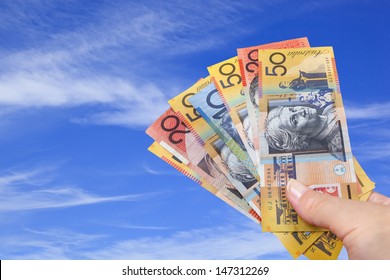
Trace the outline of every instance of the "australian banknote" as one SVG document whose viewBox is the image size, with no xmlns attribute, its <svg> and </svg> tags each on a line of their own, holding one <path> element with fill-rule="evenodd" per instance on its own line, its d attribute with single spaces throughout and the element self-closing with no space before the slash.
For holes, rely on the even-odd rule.
<svg viewBox="0 0 390 280">
<path fill-rule="evenodd" d="M 369 178 L 364 170 L 361 166 L 359 162 L 354 157 L 354 163 L 355 171 L 357 176 L 358 188 L 359 199 L 365 201 L 368 197 L 371 192 L 375 187 L 375 183 Z"/>
<path fill-rule="evenodd" d="M 302 254 L 311 259 L 337 259 L 343 243 L 332 233 L 307 224 L 297 216 L 285 196 L 285 186 L 290 178 L 294 178 L 316 190 L 330 195 L 352 199 L 367 200 L 375 186 L 352 155 L 333 51 L 330 47 L 309 49 L 306 37 L 287 41 L 291 46 L 272 47 L 268 50 L 263 46 L 257 46 L 253 49 L 245 48 L 238 51 L 239 56 L 218 63 L 208 68 L 211 76 L 201 80 L 178 96 L 169 101 L 173 110 L 160 118 L 160 127 L 164 132 L 156 130 L 153 137 L 158 143 L 153 144 L 166 152 L 166 161 L 185 174 L 256 222 L 262 221 L 262 230 L 273 231 L 294 258 Z M 217 176 L 207 166 L 206 159 L 221 171 Z M 201 96 L 202 90 L 210 95 Z M 195 101 L 197 97 L 206 99 Z M 236 195 L 229 198 L 228 193 Z M 256 215 L 250 214 L 252 208 Z"/>
<path fill-rule="evenodd" d="M 262 197 L 262 209 L 264 217 L 263 230 L 270 231 L 298 231 L 315 230 L 307 228 L 305 223 L 301 223 L 291 205 L 276 198 L 285 196 L 283 189 L 290 178 L 294 178 L 307 185 L 339 186 L 340 194 L 345 187 L 352 193 L 356 193 L 357 183 L 347 127 L 332 47 L 322 47 L 320 48 L 283 49 L 277 50 L 259 50 L 260 106 L 259 124 L 260 138 L 260 168 L 262 193 L 267 194 Z"/>
<path fill-rule="evenodd" d="M 197 94 L 203 89 L 212 84 L 211 78 L 207 77 L 199 81 L 183 92 L 169 101 L 169 103 L 173 109 L 191 131 L 194 136 L 214 161 L 221 169 L 225 170 L 225 174 L 229 180 L 244 198 L 256 213 L 261 216 L 260 207 L 260 189 L 258 180 L 236 156 L 196 109 L 191 104 L 189 101 L 190 98 Z"/>
<path fill-rule="evenodd" d="M 231 149 L 234 154 L 255 177 L 259 180 L 258 172 L 255 164 L 251 158 L 242 139 L 229 114 L 227 108 L 214 83 L 211 83 L 203 89 L 193 96 L 189 98 L 189 102 L 193 105 L 196 110 L 206 121 L 213 130 L 226 145 Z"/>
<path fill-rule="evenodd" d="M 249 156 L 253 164 L 257 169 L 258 163 L 258 159 L 256 154 L 247 105 L 242 87 L 242 80 L 237 56 L 207 67 L 217 92 L 211 87 L 207 93 L 207 99 L 200 98 L 200 94 L 192 98 L 202 102 L 207 101 L 203 104 L 198 102 L 200 109 L 207 114 L 209 111 L 208 117 L 215 126 L 217 130 L 221 130 L 219 133 L 227 132 L 231 137 L 237 137 L 236 144 L 241 145 L 243 149 Z M 213 105 L 219 102 L 222 101 L 223 107 Z M 217 100 L 215 94 L 219 94 L 220 100 Z M 217 111 L 222 112 L 221 116 L 217 115 Z"/>
<path fill-rule="evenodd" d="M 308 40 L 305 36 L 304 38 L 300 38 L 288 40 L 266 44 L 244 48 L 237 49 L 238 61 L 240 68 L 240 73 L 242 81 L 242 87 L 240 90 L 240 99 L 237 97 L 233 98 L 233 102 L 228 102 L 231 100 L 227 97 L 225 98 L 226 102 L 229 106 L 232 118 L 235 123 L 237 122 L 237 116 L 235 119 L 234 115 L 239 115 L 240 110 L 234 109 L 237 107 L 245 107 L 240 103 L 245 103 L 248 117 L 249 120 L 245 120 L 242 125 L 246 134 L 252 136 L 248 138 L 254 147 L 257 160 L 257 164 L 259 164 L 259 145 L 258 122 L 259 103 L 258 78 L 258 49 L 265 49 L 297 48 L 310 47 Z M 229 73 L 230 75 L 225 75 L 227 81 L 231 75 L 235 75 L 239 74 L 230 70 L 222 73 Z M 226 82 L 222 85 L 223 79 L 219 80 L 219 86 L 223 89 L 225 84 L 230 85 Z M 247 131 L 248 122 L 250 126 L 250 132 Z M 222 95 L 225 92 L 221 91 Z"/>
<path fill-rule="evenodd" d="M 260 223 L 260 217 L 248 204 L 242 196 L 228 179 L 225 173 L 226 171 L 224 166 L 218 166 L 217 164 L 206 151 L 202 145 L 197 141 L 193 134 L 173 109 L 170 108 L 160 116 L 145 132 L 167 150 L 171 152 L 177 159 L 201 176 L 206 182 L 214 187 L 228 199 L 235 207 L 239 207 L 248 214 L 254 216 Z"/>
</svg>

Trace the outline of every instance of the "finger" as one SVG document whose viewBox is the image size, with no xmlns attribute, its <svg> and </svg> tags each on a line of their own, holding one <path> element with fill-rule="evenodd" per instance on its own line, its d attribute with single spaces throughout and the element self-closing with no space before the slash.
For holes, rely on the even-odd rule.
<svg viewBox="0 0 390 280">
<path fill-rule="evenodd" d="M 390 198 L 379 193 L 374 191 L 373 190 L 369 197 L 367 201 L 379 204 L 386 205 L 390 205 Z"/>
<path fill-rule="evenodd" d="M 306 221 L 311 224 L 331 230 L 335 234 L 342 239 L 350 232 L 357 228 L 363 219 L 368 219 L 365 211 L 362 211 L 362 202 L 343 199 L 337 197 L 333 197 L 310 189 L 301 183 L 295 180 L 289 180 L 287 187 L 287 197 L 290 202 L 299 215 Z"/>
</svg>

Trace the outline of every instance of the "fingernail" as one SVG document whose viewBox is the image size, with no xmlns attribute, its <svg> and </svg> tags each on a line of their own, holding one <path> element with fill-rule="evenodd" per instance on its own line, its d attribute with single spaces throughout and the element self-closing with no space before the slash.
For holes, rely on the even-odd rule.
<svg viewBox="0 0 390 280">
<path fill-rule="evenodd" d="M 306 186 L 299 182 L 294 179 L 290 179 L 288 182 L 287 186 L 287 190 L 293 198 L 298 199 L 306 192 L 309 190 Z"/>
</svg>

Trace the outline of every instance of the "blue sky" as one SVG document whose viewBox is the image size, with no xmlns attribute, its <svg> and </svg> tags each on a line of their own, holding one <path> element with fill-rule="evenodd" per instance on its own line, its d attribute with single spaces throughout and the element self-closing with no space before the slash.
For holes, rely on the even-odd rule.
<svg viewBox="0 0 390 280">
<path fill-rule="evenodd" d="M 390 99 L 387 87 L 390 39 L 388 16 L 390 5 L 386 0 L 337 0 L 315 1 L 285 0 L 249 1 L 149 1 L 5 0 L 0 3 L 0 259 L 291 259 L 287 252 L 273 235 L 260 232 L 259 228 L 244 216 L 229 207 L 147 151 L 152 141 L 143 131 L 168 107 L 167 101 L 207 74 L 206 67 L 236 55 L 236 48 L 307 36 L 312 46 L 330 46 L 334 47 L 353 151 L 370 177 L 377 185 L 377 191 L 390 196 L 390 165 L 387 159 L 390 154 Z"/>
</svg>

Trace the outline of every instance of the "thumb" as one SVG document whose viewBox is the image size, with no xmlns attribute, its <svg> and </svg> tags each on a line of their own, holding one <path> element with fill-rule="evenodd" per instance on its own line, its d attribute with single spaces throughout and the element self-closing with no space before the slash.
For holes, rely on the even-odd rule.
<svg viewBox="0 0 390 280">
<path fill-rule="evenodd" d="M 328 229 L 342 239 L 350 232 L 359 226 L 360 221 L 367 218 L 362 216 L 362 206 L 364 207 L 360 201 L 354 201 L 330 196 L 310 189 L 301 183 L 293 179 L 288 181 L 287 190 L 287 197 L 295 210 L 304 220 L 313 225 Z"/>
</svg>

